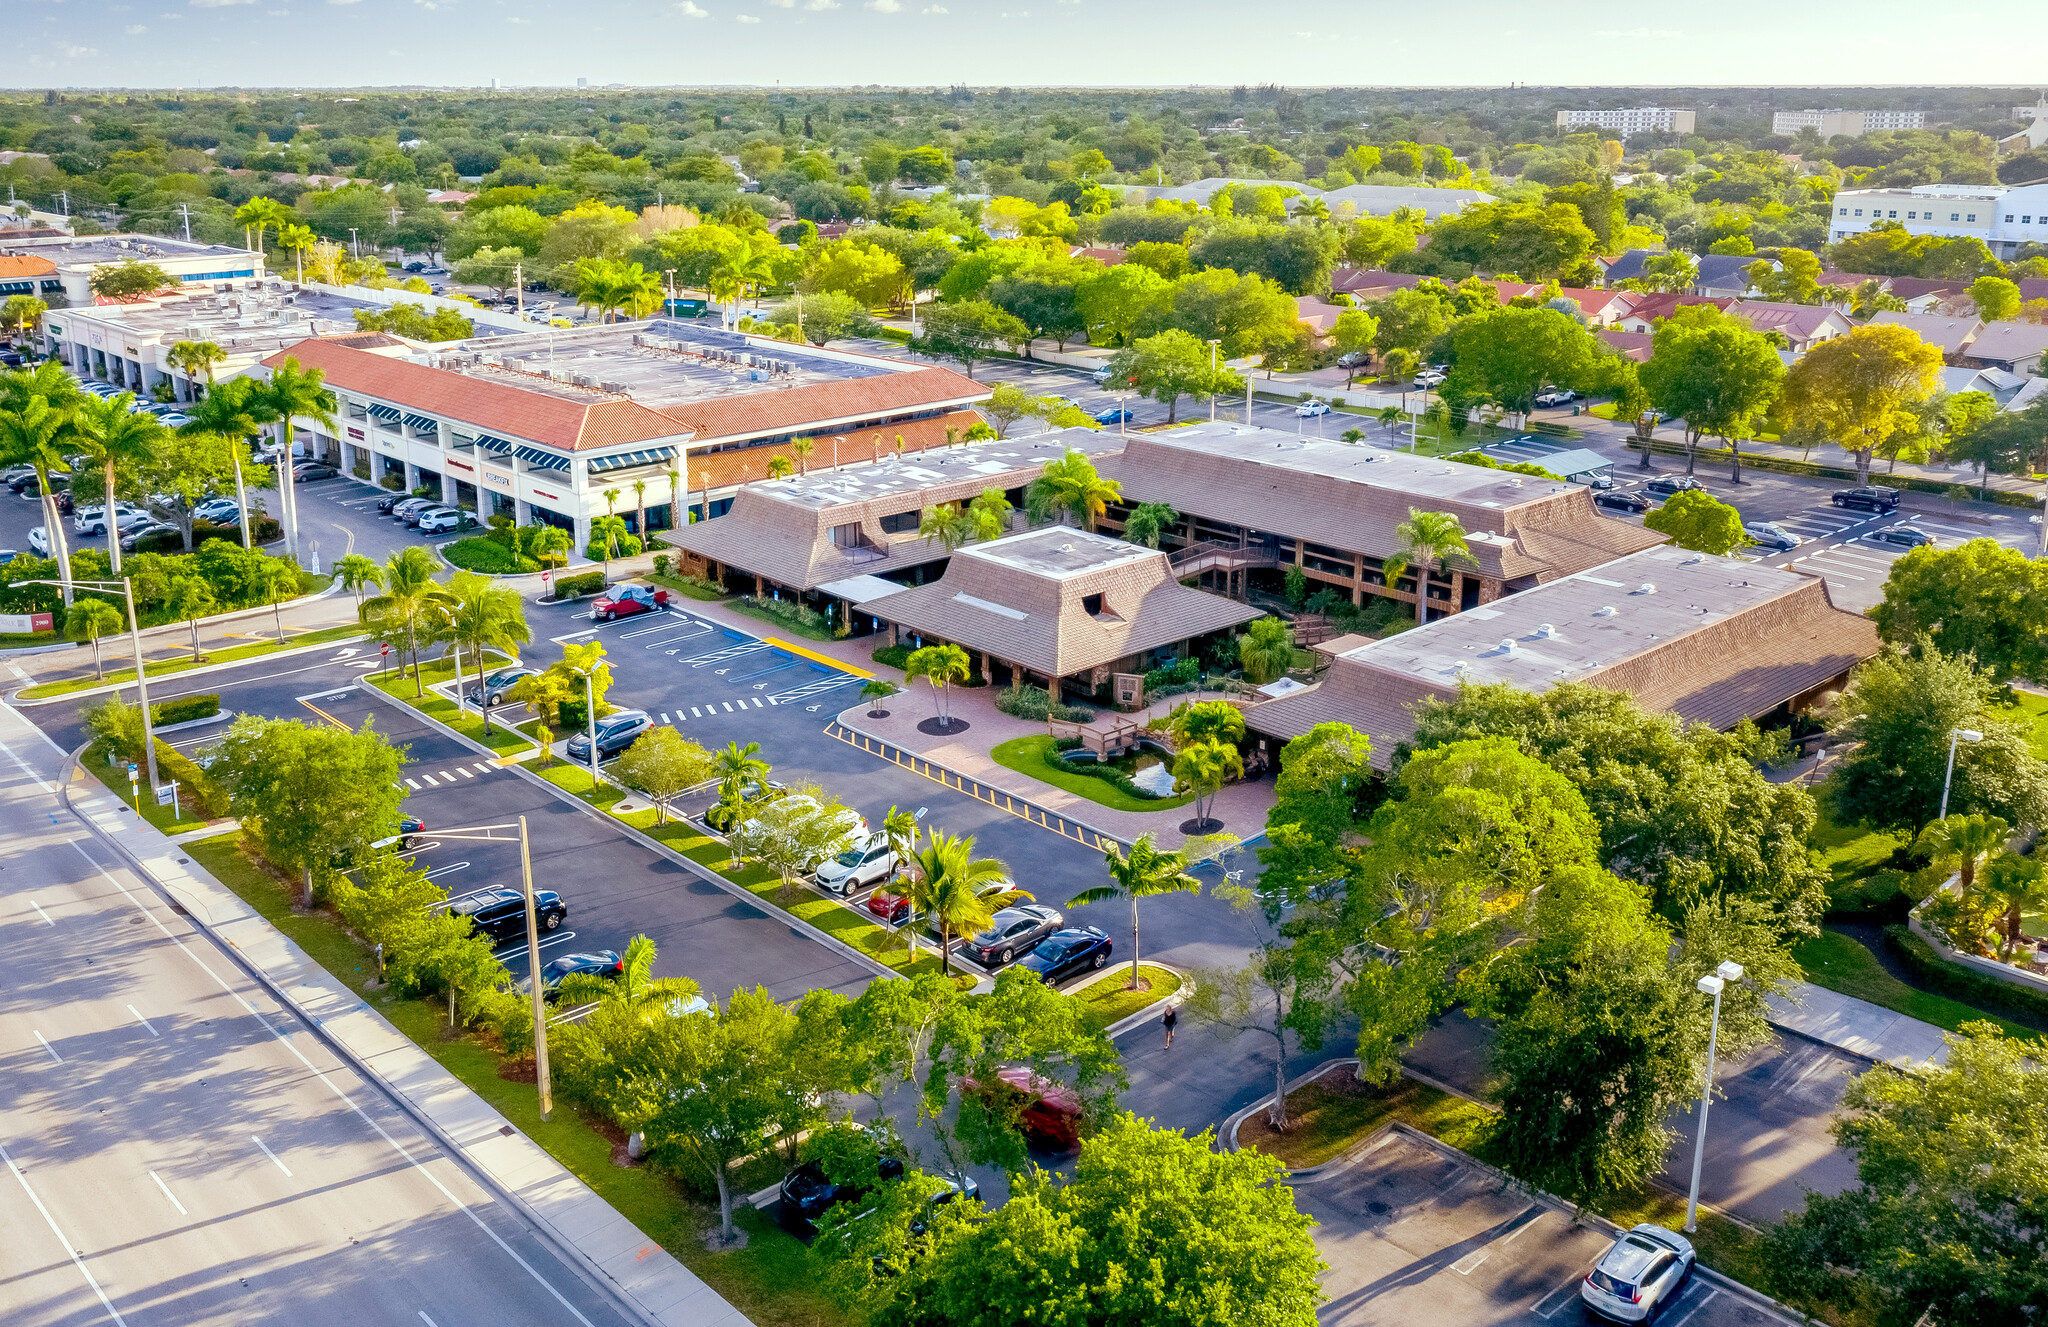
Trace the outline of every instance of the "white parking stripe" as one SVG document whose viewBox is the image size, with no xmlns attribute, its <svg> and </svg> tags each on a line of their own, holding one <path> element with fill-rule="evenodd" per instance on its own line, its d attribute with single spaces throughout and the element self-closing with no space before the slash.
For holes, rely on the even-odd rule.
<svg viewBox="0 0 2048 1327">
<path fill-rule="evenodd" d="M 1706 1295 L 1699 1299 L 1685 1315 L 1672 1325 L 1672 1327 L 1684 1327 L 1709 1302 L 1718 1296 L 1720 1292 L 1717 1288 L 1711 1288 Z M 1696 1287 L 1705 1283 L 1695 1282 Z"/>
<path fill-rule="evenodd" d="M 494 772 L 495 767 L 487 762 L 478 762 L 474 768 L 480 773 L 486 774 Z"/>
<path fill-rule="evenodd" d="M 440 772 L 440 777 L 445 781 L 451 783 L 455 781 L 453 775 L 445 770 Z"/>
<path fill-rule="evenodd" d="M 723 710 L 728 713 L 732 712 L 734 708 L 731 702 L 723 702 Z"/>
<path fill-rule="evenodd" d="M 475 774 L 468 767 L 458 767 L 458 773 L 465 778 L 474 778 Z"/>
<path fill-rule="evenodd" d="M 667 712 L 661 712 L 658 721 L 662 724 L 667 724 L 670 722 L 669 715 Z"/>
<path fill-rule="evenodd" d="M 414 779 L 409 777 L 405 779 L 406 785 L 413 790 L 419 790 L 420 784 Z"/>
<path fill-rule="evenodd" d="M 691 717 L 701 717 L 701 712 L 699 707 L 693 706 L 691 708 Z"/>
</svg>

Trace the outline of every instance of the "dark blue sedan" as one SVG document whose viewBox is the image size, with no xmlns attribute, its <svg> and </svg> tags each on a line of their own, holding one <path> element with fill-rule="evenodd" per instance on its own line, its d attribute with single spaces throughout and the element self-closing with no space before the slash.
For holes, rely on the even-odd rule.
<svg viewBox="0 0 2048 1327">
<path fill-rule="evenodd" d="M 1129 422 L 1136 422 L 1137 416 L 1128 410 L 1119 407 L 1115 407 L 1097 414 L 1093 418 L 1099 424 L 1110 425 Z"/>
<path fill-rule="evenodd" d="M 621 975 L 623 968 L 621 956 L 615 951 L 606 950 L 589 953 L 568 954 L 550 961 L 542 967 L 541 974 L 544 996 L 550 1004 L 557 998 L 562 980 L 573 974 L 582 974 L 604 978 L 616 978 Z M 530 989 L 529 980 L 523 979 L 517 984 L 522 994 Z"/>
<path fill-rule="evenodd" d="M 1103 968 L 1109 961 L 1113 950 L 1113 942 L 1104 931 L 1096 927 L 1062 929 L 1041 942 L 1034 951 L 1018 961 L 1016 966 L 1035 973 L 1048 984 L 1055 984 L 1081 972 Z"/>
</svg>

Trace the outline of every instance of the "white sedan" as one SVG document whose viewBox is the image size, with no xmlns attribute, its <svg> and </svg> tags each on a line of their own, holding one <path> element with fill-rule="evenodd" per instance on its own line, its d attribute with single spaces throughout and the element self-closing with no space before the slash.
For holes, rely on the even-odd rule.
<svg viewBox="0 0 2048 1327">
<path fill-rule="evenodd" d="M 1306 418 L 1322 416 L 1330 412 L 1331 408 L 1329 402 L 1318 400 L 1311 400 L 1298 405 L 1295 412 L 1298 417 Z"/>
</svg>

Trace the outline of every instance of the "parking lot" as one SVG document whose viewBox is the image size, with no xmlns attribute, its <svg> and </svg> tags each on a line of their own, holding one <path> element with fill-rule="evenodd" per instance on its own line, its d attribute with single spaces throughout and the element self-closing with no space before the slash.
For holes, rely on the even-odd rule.
<svg viewBox="0 0 2048 1327">
<path fill-rule="evenodd" d="M 1575 1223 L 1571 1212 L 1504 1185 L 1492 1173 L 1416 1135 L 1388 1129 L 1321 1173 L 1293 1181 L 1297 1205 L 1317 1219 L 1316 1244 L 1330 1267 L 1322 1282 L 1328 1299 L 1317 1315 L 1328 1327 L 1390 1324 L 1465 1327 L 1583 1321 L 1578 1286 L 1613 1241 L 1603 1226 Z M 1696 1275 L 1659 1322 L 1665 1327 L 1737 1327 L 1765 1323 L 1790 1325 L 1791 1320 Z"/>
</svg>

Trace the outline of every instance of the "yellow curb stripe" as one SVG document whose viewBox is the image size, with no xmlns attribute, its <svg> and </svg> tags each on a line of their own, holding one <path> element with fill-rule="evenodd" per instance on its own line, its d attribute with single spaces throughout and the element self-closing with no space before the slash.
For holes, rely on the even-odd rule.
<svg viewBox="0 0 2048 1327">
<path fill-rule="evenodd" d="M 871 679 L 875 674 L 835 659 L 776 638 L 763 637 L 764 642 L 770 645 L 863 679 Z"/>
</svg>

